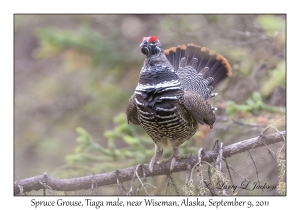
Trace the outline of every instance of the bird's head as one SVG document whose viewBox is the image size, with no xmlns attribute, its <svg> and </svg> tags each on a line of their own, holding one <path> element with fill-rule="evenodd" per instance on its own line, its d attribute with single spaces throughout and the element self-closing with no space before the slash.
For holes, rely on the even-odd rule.
<svg viewBox="0 0 300 210">
<path fill-rule="evenodd" d="M 142 39 L 142 43 L 140 44 L 141 50 L 142 53 L 148 57 L 157 57 L 162 53 L 164 53 L 163 47 L 159 40 L 158 40 L 156 36 L 150 36 L 148 37 L 143 37 Z"/>
</svg>

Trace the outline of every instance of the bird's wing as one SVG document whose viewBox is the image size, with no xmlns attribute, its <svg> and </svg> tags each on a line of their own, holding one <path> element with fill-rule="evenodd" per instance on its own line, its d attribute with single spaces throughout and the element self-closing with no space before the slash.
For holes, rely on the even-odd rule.
<svg viewBox="0 0 300 210">
<path fill-rule="evenodd" d="M 128 125 L 130 122 L 136 125 L 139 125 L 140 123 L 138 119 L 137 109 L 134 99 L 135 101 L 135 94 L 133 94 L 130 98 L 128 102 L 126 113 L 127 115 Z"/>
<path fill-rule="evenodd" d="M 198 123 L 202 124 L 206 123 L 207 124 L 212 128 L 215 121 L 215 115 L 212 108 L 202 96 L 195 92 L 191 90 L 184 90 L 184 106 L 187 110 L 193 117 Z"/>
</svg>

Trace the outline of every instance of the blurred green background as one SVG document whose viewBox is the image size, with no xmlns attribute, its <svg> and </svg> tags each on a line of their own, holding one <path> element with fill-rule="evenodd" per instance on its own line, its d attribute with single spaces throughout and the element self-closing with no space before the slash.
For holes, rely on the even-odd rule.
<svg viewBox="0 0 300 210">
<path fill-rule="evenodd" d="M 182 146 L 181 155 L 195 154 L 200 147 L 211 150 L 217 137 L 226 145 L 259 135 L 264 127 L 285 116 L 286 98 L 286 19 L 285 15 L 14 15 L 14 36 L 14 69 L 15 117 L 14 168 L 15 180 L 39 175 L 46 171 L 49 175 L 59 178 L 68 178 L 106 172 L 149 162 L 154 152 L 154 146 L 151 140 L 139 126 L 127 125 L 125 114 L 127 103 L 137 84 L 140 70 L 143 64 L 144 57 L 140 51 L 139 44 L 143 36 L 156 35 L 163 44 L 165 49 L 178 45 L 192 43 L 210 48 L 228 58 L 233 70 L 233 76 L 214 90 L 220 94 L 210 102 L 218 108 L 217 121 L 212 130 L 203 125 L 192 139 Z M 277 165 L 264 147 L 253 151 L 253 155 L 260 172 L 260 180 L 275 185 L 278 181 L 278 172 Z M 251 158 L 245 153 L 232 157 L 228 160 L 235 169 L 249 179 L 255 182 L 256 174 Z M 166 185 L 166 177 L 153 177 L 152 182 L 161 187 L 154 188 L 152 194 L 164 194 Z M 99 188 L 99 194 L 109 195 L 118 194 L 117 185 Z M 185 173 L 177 173 L 173 175 L 179 186 L 184 185 Z M 285 130 L 285 118 L 273 125 L 280 130 Z M 279 195 L 276 190 L 264 191 L 263 195 Z M 256 192 L 248 192 L 240 191 L 239 195 L 260 194 Z M 164 159 L 170 158 L 171 152 L 168 148 L 164 155 Z M 271 148 L 276 152 L 281 145 L 272 145 Z M 89 191 L 83 191 L 78 194 L 89 194 Z M 41 192 L 31 192 L 28 194 L 41 194 Z M 240 177 L 236 175 L 235 180 L 239 182 Z"/>
</svg>

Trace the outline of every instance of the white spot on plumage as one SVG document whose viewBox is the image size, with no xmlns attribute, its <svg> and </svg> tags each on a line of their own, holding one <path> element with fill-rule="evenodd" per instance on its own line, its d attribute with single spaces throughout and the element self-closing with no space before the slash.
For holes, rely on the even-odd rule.
<svg viewBox="0 0 300 210">
<path fill-rule="evenodd" d="M 152 113 L 142 111 L 137 105 L 137 107 L 138 111 L 144 115 L 152 115 Z"/>
<path fill-rule="evenodd" d="M 158 98 L 160 99 L 178 99 L 178 97 L 176 96 L 165 96 L 163 97 Z"/>
<path fill-rule="evenodd" d="M 167 119 L 172 118 L 177 116 L 174 114 L 166 116 L 161 116 L 157 114 L 156 117 L 159 118 L 163 119 Z"/>
<path fill-rule="evenodd" d="M 135 102 L 139 105 L 144 106 L 144 104 L 138 101 L 136 97 L 135 100 Z"/>
<path fill-rule="evenodd" d="M 162 108 L 160 107 L 156 107 L 156 110 L 159 111 L 165 111 L 170 112 L 176 110 L 177 108 L 175 105 L 173 108 L 169 109 Z"/>
<path fill-rule="evenodd" d="M 142 95 L 142 93 L 138 91 L 136 91 L 133 93 L 140 95 Z"/>
<path fill-rule="evenodd" d="M 178 119 L 176 118 L 172 118 L 174 119 L 167 120 L 161 121 L 163 122 L 158 122 L 158 124 L 163 124 L 171 122 L 178 121 Z"/>
<path fill-rule="evenodd" d="M 170 81 L 165 81 L 161 83 L 155 84 L 148 84 L 144 85 L 139 83 L 138 84 L 136 88 L 137 91 L 141 90 L 144 91 L 142 90 L 153 89 L 164 88 L 177 87 L 175 86 L 179 87 L 178 89 L 180 89 L 180 85 L 180 84 L 179 80 L 172 80 Z"/>
</svg>

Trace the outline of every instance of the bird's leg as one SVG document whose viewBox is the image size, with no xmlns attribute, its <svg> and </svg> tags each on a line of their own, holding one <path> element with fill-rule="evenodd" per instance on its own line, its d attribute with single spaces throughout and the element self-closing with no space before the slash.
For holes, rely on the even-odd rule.
<svg viewBox="0 0 300 210">
<path fill-rule="evenodd" d="M 149 170 L 152 174 L 154 165 L 162 156 L 163 152 L 163 148 L 159 146 L 156 144 L 155 145 L 155 153 L 150 162 L 149 166 Z"/>
<path fill-rule="evenodd" d="M 177 147 L 175 147 L 173 148 L 173 152 L 171 161 L 170 172 L 174 169 L 176 163 L 176 159 L 180 156 L 180 150 L 178 145 Z"/>
</svg>

